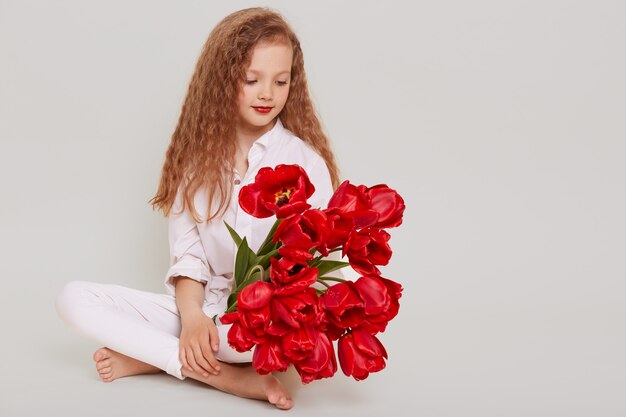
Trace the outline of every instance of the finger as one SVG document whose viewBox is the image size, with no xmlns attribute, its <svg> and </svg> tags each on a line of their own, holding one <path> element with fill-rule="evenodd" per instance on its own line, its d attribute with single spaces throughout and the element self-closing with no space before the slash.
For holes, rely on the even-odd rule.
<svg viewBox="0 0 626 417">
<path fill-rule="evenodd" d="M 203 353 L 201 346 L 197 345 L 199 346 L 196 346 L 196 350 L 194 352 L 194 356 L 198 364 L 207 372 L 212 374 L 217 375 L 217 370 L 214 369 L 209 363 L 206 359 Z M 207 376 L 209 375 L 204 375 Z"/>
<path fill-rule="evenodd" d="M 209 333 L 211 344 L 213 351 L 217 352 L 219 349 L 219 345 L 220 341 L 219 337 L 219 333 L 216 326 L 214 325 L 209 327 Z"/>
<path fill-rule="evenodd" d="M 206 360 L 210 365 L 216 372 L 220 370 L 220 367 L 219 363 L 215 357 L 214 353 L 207 345 L 203 350 L 202 352 Z"/>
<path fill-rule="evenodd" d="M 190 365 L 187 360 L 186 355 L 186 351 L 184 347 L 181 347 L 179 351 L 179 359 L 182 365 L 190 371 L 193 371 L 192 367 Z"/>
<path fill-rule="evenodd" d="M 187 359 L 189 363 L 192 367 L 195 372 L 199 374 L 203 374 L 205 373 L 204 369 L 201 368 L 196 361 L 195 356 L 192 350 L 190 349 L 186 349 L 187 357 Z"/>
</svg>

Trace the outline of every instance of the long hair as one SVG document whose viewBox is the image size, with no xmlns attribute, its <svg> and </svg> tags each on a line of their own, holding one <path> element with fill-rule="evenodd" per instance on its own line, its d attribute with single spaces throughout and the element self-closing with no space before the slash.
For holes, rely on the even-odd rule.
<svg viewBox="0 0 626 417">
<path fill-rule="evenodd" d="M 233 167 L 236 147 L 235 130 L 238 109 L 237 105 L 238 95 L 245 79 L 245 72 L 250 62 L 253 49 L 260 42 L 277 43 L 281 42 L 293 48 L 293 56 L 289 96 L 279 116 L 284 127 L 315 149 L 326 162 L 334 190 L 339 186 L 339 171 L 327 137 L 324 133 L 309 95 L 302 51 L 297 36 L 279 13 L 265 7 L 254 7 L 237 11 L 227 16 L 214 27 L 204 45 L 192 76 L 177 124 L 166 153 L 157 193 L 149 202 L 154 208 L 162 211 L 165 217 L 169 215 L 179 187 L 182 183 L 183 194 L 181 212 L 188 206 L 195 221 L 200 222 L 194 203 L 194 196 L 199 187 L 206 187 L 208 198 L 207 222 L 221 215 L 226 211 L 233 192 L 232 172 L 229 167 Z M 216 211 L 213 206 L 215 201 L 219 202 Z"/>
</svg>

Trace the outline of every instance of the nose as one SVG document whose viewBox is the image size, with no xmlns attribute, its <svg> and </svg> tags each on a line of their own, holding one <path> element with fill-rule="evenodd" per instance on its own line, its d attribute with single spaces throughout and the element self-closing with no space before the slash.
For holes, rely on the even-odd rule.
<svg viewBox="0 0 626 417">
<path fill-rule="evenodd" d="M 272 84 L 271 82 L 269 83 L 264 83 L 261 88 L 258 95 L 259 99 L 266 100 L 271 100 L 273 95 L 273 91 Z"/>
</svg>

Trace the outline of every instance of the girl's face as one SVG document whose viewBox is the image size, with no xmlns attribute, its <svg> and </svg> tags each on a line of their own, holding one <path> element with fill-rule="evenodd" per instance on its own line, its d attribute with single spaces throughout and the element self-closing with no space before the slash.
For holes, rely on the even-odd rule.
<svg viewBox="0 0 626 417">
<path fill-rule="evenodd" d="M 292 47 L 282 44 L 275 44 L 261 43 L 256 45 L 252 52 L 250 65 L 246 70 L 246 79 L 241 88 L 238 99 L 239 116 L 238 125 L 239 129 L 267 131 L 273 126 L 272 121 L 279 115 L 285 104 L 289 94 L 292 59 Z"/>
</svg>

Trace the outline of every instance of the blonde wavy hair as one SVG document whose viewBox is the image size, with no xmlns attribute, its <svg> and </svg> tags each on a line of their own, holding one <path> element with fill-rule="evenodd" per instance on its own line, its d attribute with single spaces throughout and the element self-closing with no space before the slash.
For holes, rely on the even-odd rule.
<svg viewBox="0 0 626 417">
<path fill-rule="evenodd" d="M 183 183 L 183 201 L 181 212 L 188 206 L 195 221 L 201 222 L 192 199 L 200 186 L 208 189 L 208 208 L 206 223 L 226 212 L 233 190 L 232 172 L 229 167 L 233 166 L 236 147 L 235 134 L 235 124 L 238 112 L 238 95 L 243 85 L 254 47 L 260 42 L 282 43 L 293 48 L 290 89 L 287 101 L 279 116 L 284 126 L 317 151 L 326 162 L 334 190 L 339 186 L 339 171 L 327 137 L 324 133 L 309 95 L 302 50 L 295 34 L 279 13 L 265 7 L 254 7 L 237 11 L 227 16 L 214 27 L 204 45 L 192 76 L 177 124 L 166 153 L 157 194 L 148 202 L 156 209 L 161 210 L 165 217 L 169 216 L 179 186 Z M 219 205 L 212 214 L 215 195 L 219 197 Z"/>
</svg>

